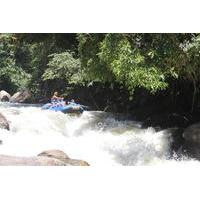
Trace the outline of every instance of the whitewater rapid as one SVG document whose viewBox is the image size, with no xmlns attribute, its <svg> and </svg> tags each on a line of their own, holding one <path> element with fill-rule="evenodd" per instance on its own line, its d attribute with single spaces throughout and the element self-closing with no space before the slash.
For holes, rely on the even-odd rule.
<svg viewBox="0 0 200 200">
<path fill-rule="evenodd" d="M 176 155 L 172 159 L 170 152 L 171 139 L 170 134 L 166 134 L 165 130 L 157 132 L 152 128 L 142 129 L 140 123 L 134 121 L 121 119 L 112 114 L 98 111 L 86 111 L 80 115 L 69 115 L 58 112 L 43 110 L 38 106 L 34 105 L 16 104 L 0 103 L 0 112 L 6 117 L 10 124 L 10 131 L 4 129 L 0 129 L 0 139 L 3 142 L 0 146 L 0 154 L 19 156 L 35 156 L 45 150 L 54 149 L 62 150 L 70 157 L 76 159 L 81 159 L 87 161 L 91 166 L 140 165 L 157 165 L 162 164 L 169 165 L 186 164 L 199 165 L 200 162 L 183 157 L 177 161 Z"/>
</svg>

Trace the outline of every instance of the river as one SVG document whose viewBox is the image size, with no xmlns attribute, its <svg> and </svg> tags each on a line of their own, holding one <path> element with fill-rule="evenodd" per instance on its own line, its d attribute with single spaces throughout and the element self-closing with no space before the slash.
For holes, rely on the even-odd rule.
<svg viewBox="0 0 200 200">
<path fill-rule="evenodd" d="M 200 162 L 184 156 L 177 158 L 176 153 L 172 156 L 170 152 L 171 138 L 170 134 L 166 134 L 165 130 L 157 132 L 151 127 L 144 129 L 141 127 L 141 123 L 130 120 L 121 119 L 116 115 L 109 113 L 98 111 L 86 111 L 80 115 L 70 115 L 52 111 L 42 110 L 39 105 L 23 104 L 0 103 L 0 112 L 7 118 L 10 123 L 10 132 L 4 129 L 0 129 L 0 138 L 3 142 L 0 146 L 0 154 L 19 156 L 35 156 L 45 150 L 54 149 L 63 150 L 70 157 L 87 161 L 92 166 L 108 166 L 125 165 L 125 166 L 140 165 L 199 165 Z"/>
</svg>

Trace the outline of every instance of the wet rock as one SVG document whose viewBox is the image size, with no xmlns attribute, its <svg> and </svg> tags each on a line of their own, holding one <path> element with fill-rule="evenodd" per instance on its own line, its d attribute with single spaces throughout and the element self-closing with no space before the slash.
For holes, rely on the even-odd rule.
<svg viewBox="0 0 200 200">
<path fill-rule="evenodd" d="M 37 155 L 40 156 L 50 157 L 53 158 L 51 157 L 62 160 L 69 159 L 71 159 L 67 156 L 69 155 L 66 155 L 63 151 L 57 150 L 48 150 L 44 151 L 41 153 Z"/>
<path fill-rule="evenodd" d="M 57 159 L 45 157 L 20 157 L 4 155 L 0 155 L 0 166 L 65 166 L 66 164 L 61 161 Z"/>
<path fill-rule="evenodd" d="M 182 150 L 183 154 L 187 156 L 188 157 L 190 157 L 194 159 L 200 160 L 200 145 L 197 143 L 192 142 L 188 141 L 186 141 L 183 145 Z"/>
<path fill-rule="evenodd" d="M 20 91 L 16 93 L 10 98 L 10 102 L 15 103 L 23 103 L 24 102 L 31 97 L 31 93 L 27 90 L 22 90 L 24 91 Z"/>
<path fill-rule="evenodd" d="M 10 94 L 3 90 L 1 90 L 0 93 L 0 101 L 5 102 L 9 101 L 11 97 Z"/>
<path fill-rule="evenodd" d="M 184 154 L 190 157 L 200 160 L 200 123 L 196 123 L 186 128 L 183 133 L 183 137 L 185 141 L 183 147 Z"/>
<path fill-rule="evenodd" d="M 195 123 L 197 124 L 194 124 L 186 128 L 183 133 L 183 136 L 186 141 L 200 144 L 200 123 Z"/>
<path fill-rule="evenodd" d="M 182 153 L 180 152 L 179 152 L 182 147 L 183 146 L 185 141 L 183 137 L 183 133 L 184 129 L 183 128 L 179 128 L 175 127 L 173 128 L 169 128 L 165 130 L 166 134 L 169 134 L 170 138 L 171 150 L 170 152 L 172 156 L 173 155 L 175 151 L 176 154 Z"/>
<path fill-rule="evenodd" d="M 10 128 L 9 127 L 9 123 L 7 119 L 0 113 L 0 128 L 9 130 Z"/>
<path fill-rule="evenodd" d="M 61 166 L 89 166 L 89 164 L 85 161 L 81 160 L 71 159 L 63 152 L 58 150 L 49 150 L 41 153 L 37 156 L 33 157 L 21 157 L 5 155 L 0 155 L 0 165 L 3 166 L 11 166 L 9 165 L 18 166 Z"/>
<path fill-rule="evenodd" d="M 165 128 L 181 127 L 183 128 L 188 126 L 189 122 L 188 118 L 184 116 L 180 115 L 176 113 L 167 113 L 162 114 L 159 114 L 150 116 L 147 118 L 145 120 L 143 124 L 144 127 L 149 127 L 149 126 Z"/>
<path fill-rule="evenodd" d="M 54 158 L 59 160 L 67 164 L 67 165 L 78 166 L 89 166 L 89 165 L 86 161 L 74 159 L 69 158 L 68 155 L 66 155 L 63 151 L 57 150 L 48 150 L 43 152 L 37 155 L 40 157 L 43 157 Z"/>
</svg>

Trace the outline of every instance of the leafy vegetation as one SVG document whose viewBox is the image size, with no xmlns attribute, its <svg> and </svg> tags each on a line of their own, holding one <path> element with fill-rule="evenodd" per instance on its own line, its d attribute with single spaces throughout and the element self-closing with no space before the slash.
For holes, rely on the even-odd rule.
<svg viewBox="0 0 200 200">
<path fill-rule="evenodd" d="M 0 37 L 0 66 L 1 66 L 0 70 L 0 74 L 1 84 L 5 87 L 7 87 L 11 89 L 22 88 L 26 87 L 30 79 L 30 75 L 24 71 L 22 67 L 21 66 L 16 64 L 15 54 L 16 50 L 15 42 L 15 38 L 8 34 L 2 34 Z"/>
<path fill-rule="evenodd" d="M 64 52 L 57 54 L 57 53 L 50 55 L 49 56 L 50 59 L 47 65 L 48 67 L 42 76 L 43 80 L 56 80 L 56 79 L 65 81 L 69 84 L 81 84 L 83 81 L 83 76 L 81 72 L 81 67 L 79 59 L 75 59 L 72 54 L 73 53 L 68 52 Z"/>
<path fill-rule="evenodd" d="M 199 68 L 200 62 L 200 34 L 150 34 L 122 33 L 118 34 L 110 33 L 104 34 L 0 34 L 0 87 L 11 92 L 24 88 L 28 88 L 32 93 L 35 101 L 51 94 L 53 90 L 58 90 L 63 93 L 67 92 L 68 88 L 74 89 L 81 88 L 87 88 L 98 83 L 104 88 L 111 88 L 111 92 L 115 92 L 113 88 L 121 90 L 128 91 L 128 99 L 134 99 L 136 96 L 136 90 L 141 89 L 147 91 L 152 95 L 156 95 L 166 90 L 173 98 L 177 98 L 179 94 L 186 94 L 188 91 L 188 96 L 191 112 L 198 108 L 199 104 L 200 90 L 199 86 L 200 74 Z"/>
<path fill-rule="evenodd" d="M 95 80 L 109 81 L 111 82 L 116 81 L 123 85 L 132 93 L 136 88 L 141 87 L 146 89 L 154 93 L 160 90 L 166 89 L 168 85 L 168 78 L 178 78 L 179 69 L 177 66 L 179 57 L 181 57 L 183 52 L 179 47 L 180 43 L 174 35 L 156 34 L 106 34 L 102 40 L 102 36 L 98 41 L 96 34 L 91 34 L 85 35 L 81 34 L 79 37 L 79 47 L 81 54 L 80 53 L 83 67 L 86 68 L 90 75 L 88 78 L 92 80 L 97 79 Z M 93 42 L 95 43 L 95 48 L 92 43 Z"/>
</svg>

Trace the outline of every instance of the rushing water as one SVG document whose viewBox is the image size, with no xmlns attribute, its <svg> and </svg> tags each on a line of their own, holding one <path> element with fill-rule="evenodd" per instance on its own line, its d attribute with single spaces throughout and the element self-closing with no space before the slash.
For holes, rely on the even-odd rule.
<svg viewBox="0 0 200 200">
<path fill-rule="evenodd" d="M 98 166 L 123 165 L 144 165 L 167 164 L 195 164 L 199 165 L 199 161 L 184 158 L 177 160 L 175 155 L 172 159 L 170 153 L 171 138 L 170 134 L 166 134 L 165 130 L 157 132 L 152 128 L 142 129 L 140 123 L 128 120 L 121 120 L 114 115 L 107 113 L 95 111 L 86 111 L 81 115 L 69 115 L 58 112 L 48 111 L 39 109 L 41 106 L 20 104 L 12 104 L 0 103 L 0 112 L 7 118 L 10 123 L 10 131 L 0 129 L 0 139 L 3 143 L 0 147 L 0 154 L 20 156 L 35 156 L 44 150 L 55 149 L 63 150 L 66 153 L 72 158 L 82 159 L 86 161 L 91 165 Z"/>
</svg>

